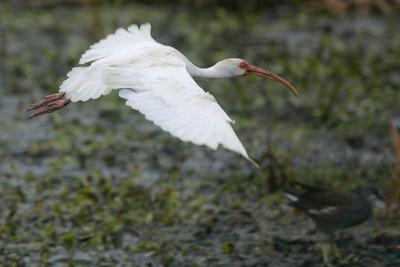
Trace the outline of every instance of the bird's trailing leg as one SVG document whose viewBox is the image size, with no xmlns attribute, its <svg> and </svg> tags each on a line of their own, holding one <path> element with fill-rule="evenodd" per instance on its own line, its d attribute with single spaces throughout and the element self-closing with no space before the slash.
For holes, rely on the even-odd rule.
<svg viewBox="0 0 400 267">
<path fill-rule="evenodd" d="M 66 106 L 71 102 L 69 99 L 64 98 L 65 94 L 64 92 L 60 92 L 60 93 L 51 94 L 43 97 L 44 98 L 40 101 L 30 105 L 27 110 L 30 114 L 29 118 L 31 118 L 45 114 L 53 112 Z"/>
<path fill-rule="evenodd" d="M 332 251 L 334 256 L 335 256 L 336 259 L 341 260 L 342 258 L 339 250 L 338 249 L 336 244 L 335 243 L 331 243 L 332 247 Z"/>
<path fill-rule="evenodd" d="M 327 239 L 328 240 L 330 247 L 331 252 L 332 250 L 333 255 L 337 260 L 341 260 L 341 255 L 339 251 L 335 242 L 335 238 L 334 233 L 329 233 Z"/>
</svg>

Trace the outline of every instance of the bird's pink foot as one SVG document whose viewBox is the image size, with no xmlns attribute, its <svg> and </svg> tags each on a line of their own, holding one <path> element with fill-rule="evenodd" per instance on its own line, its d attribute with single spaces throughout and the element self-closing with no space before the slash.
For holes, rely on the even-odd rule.
<svg viewBox="0 0 400 267">
<path fill-rule="evenodd" d="M 71 102 L 69 99 L 64 99 L 65 93 L 62 92 L 58 93 L 52 94 L 42 97 L 44 98 L 40 101 L 32 104 L 27 108 L 27 111 L 31 113 L 30 114 L 29 118 L 31 118 L 45 114 L 53 112 L 66 106 Z"/>
</svg>

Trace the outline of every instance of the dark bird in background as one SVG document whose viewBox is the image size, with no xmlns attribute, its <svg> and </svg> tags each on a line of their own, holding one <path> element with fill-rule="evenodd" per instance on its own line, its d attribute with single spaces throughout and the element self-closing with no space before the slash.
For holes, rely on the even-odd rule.
<svg viewBox="0 0 400 267">
<path fill-rule="evenodd" d="M 289 199 L 290 205 L 302 211 L 314 221 L 317 229 L 327 236 L 327 242 L 322 243 L 321 246 L 323 259 L 326 264 L 329 264 L 329 256 L 331 250 L 336 258 L 340 258 L 339 252 L 334 242 L 334 231 L 351 227 L 361 224 L 370 218 L 372 214 L 372 206 L 368 197 L 368 190 L 363 188 L 352 192 L 346 192 L 322 186 L 310 185 L 297 182 L 293 182 L 283 188 L 287 198 Z"/>
</svg>

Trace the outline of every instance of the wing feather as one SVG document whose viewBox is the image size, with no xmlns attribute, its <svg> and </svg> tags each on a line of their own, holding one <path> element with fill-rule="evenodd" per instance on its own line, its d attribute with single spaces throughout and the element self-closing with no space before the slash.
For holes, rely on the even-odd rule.
<svg viewBox="0 0 400 267">
<path fill-rule="evenodd" d="M 137 25 L 130 25 L 127 29 L 121 28 L 118 29 L 113 33 L 109 35 L 104 39 L 92 45 L 81 57 L 79 63 L 83 64 L 101 59 L 109 56 L 114 55 L 119 52 L 122 53 L 129 51 L 136 50 L 150 45 L 159 44 L 151 37 L 151 25 L 148 23 L 140 25 L 140 29 Z"/>
<path fill-rule="evenodd" d="M 238 153 L 251 161 L 245 149 L 231 127 L 232 120 L 229 117 L 219 105 L 211 94 L 205 92 L 201 89 L 187 72 L 184 66 L 176 67 L 171 66 L 166 68 L 156 67 L 150 70 L 148 68 L 144 74 L 142 83 L 146 85 L 147 90 L 140 90 L 122 89 L 119 94 L 122 98 L 126 99 L 126 104 L 142 113 L 146 118 L 174 136 L 184 141 L 189 141 L 198 145 L 204 145 L 215 150 L 220 145 L 228 149 Z M 120 69 L 121 75 L 126 76 L 127 74 Z"/>
</svg>

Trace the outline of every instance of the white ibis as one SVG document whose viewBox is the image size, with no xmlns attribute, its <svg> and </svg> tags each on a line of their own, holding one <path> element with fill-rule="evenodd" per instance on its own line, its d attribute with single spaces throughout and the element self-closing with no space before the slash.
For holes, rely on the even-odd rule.
<svg viewBox="0 0 400 267">
<path fill-rule="evenodd" d="M 185 56 L 172 47 L 163 45 L 151 38 L 151 24 L 144 24 L 139 26 L 133 25 L 125 29 L 121 28 L 93 45 L 81 56 L 79 64 L 91 63 L 89 66 L 75 67 L 67 74 L 67 78 L 62 84 L 58 93 L 46 96 L 40 101 L 29 106 L 30 118 L 52 112 L 62 108 L 72 102 L 85 101 L 98 98 L 103 95 L 109 94 L 113 89 L 120 89 L 119 96 L 125 99 L 127 105 L 143 114 L 146 118 L 174 136 L 184 141 L 189 141 L 197 145 L 205 145 L 214 150 L 220 145 L 243 156 L 248 160 L 252 161 L 231 126 L 233 122 L 219 105 L 211 94 L 205 91 L 194 81 L 192 77 L 221 78 L 249 75 L 257 75 L 272 79 L 282 83 L 286 86 L 298 97 L 298 92 L 288 81 L 269 71 L 252 65 L 244 60 L 236 58 L 225 59 L 208 68 L 200 68 L 191 63 Z"/>
</svg>

